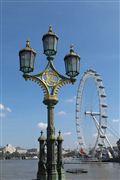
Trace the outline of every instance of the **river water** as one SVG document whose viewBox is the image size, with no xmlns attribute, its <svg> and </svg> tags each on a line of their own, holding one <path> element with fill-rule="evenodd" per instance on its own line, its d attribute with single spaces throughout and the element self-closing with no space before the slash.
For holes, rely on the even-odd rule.
<svg viewBox="0 0 120 180">
<path fill-rule="evenodd" d="M 66 164 L 64 165 L 65 169 L 82 168 L 87 170 L 88 172 L 89 173 L 78 174 L 65 173 L 66 178 L 66 180 L 120 180 L 120 164 L 118 163 L 82 163 L 80 164 Z M 0 180 L 32 180 L 36 178 L 38 163 L 38 161 L 36 160 L 0 160 Z"/>
</svg>

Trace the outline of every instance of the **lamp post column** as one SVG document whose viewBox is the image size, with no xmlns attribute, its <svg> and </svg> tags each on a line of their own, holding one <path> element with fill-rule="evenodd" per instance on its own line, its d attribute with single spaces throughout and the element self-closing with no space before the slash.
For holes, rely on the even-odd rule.
<svg viewBox="0 0 120 180">
<path fill-rule="evenodd" d="M 65 176 L 63 164 L 62 157 L 62 145 L 63 139 L 61 135 L 61 133 L 59 130 L 59 136 L 57 138 L 57 164 L 58 176 L 58 180 L 65 180 Z"/>
<path fill-rule="evenodd" d="M 45 151 L 45 147 L 46 139 L 43 135 L 43 131 L 41 131 L 41 135 L 38 139 L 40 147 L 39 150 L 39 156 L 38 169 L 37 176 L 37 180 L 47 180 L 47 175 L 46 164 Z"/>
<path fill-rule="evenodd" d="M 58 101 L 56 100 L 51 100 L 51 99 L 49 100 L 45 100 L 44 103 L 45 104 L 47 105 L 48 113 L 48 120 L 47 135 L 47 178 L 48 176 L 47 180 L 58 180 L 57 166 L 56 161 L 55 143 L 56 143 L 55 133 L 54 120 L 54 104 L 55 106 Z"/>
</svg>

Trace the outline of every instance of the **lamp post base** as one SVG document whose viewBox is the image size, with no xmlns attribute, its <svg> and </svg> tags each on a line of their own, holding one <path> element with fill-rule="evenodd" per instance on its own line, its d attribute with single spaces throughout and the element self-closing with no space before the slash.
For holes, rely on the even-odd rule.
<svg viewBox="0 0 120 180">
<path fill-rule="evenodd" d="M 47 175 L 41 174 L 37 174 L 37 179 L 35 180 L 47 180 Z"/>
<path fill-rule="evenodd" d="M 46 169 L 42 169 L 42 168 L 38 170 L 37 175 L 37 180 L 47 180 L 47 173 Z"/>
<path fill-rule="evenodd" d="M 49 172 L 48 179 L 46 180 L 58 180 L 58 174 L 56 173 L 52 173 L 50 174 Z"/>
<path fill-rule="evenodd" d="M 63 172 L 57 175 L 59 176 L 58 179 L 59 180 L 65 180 L 65 173 Z"/>
<path fill-rule="evenodd" d="M 65 180 L 65 172 L 63 168 L 59 169 L 58 170 L 58 180 Z"/>
</svg>

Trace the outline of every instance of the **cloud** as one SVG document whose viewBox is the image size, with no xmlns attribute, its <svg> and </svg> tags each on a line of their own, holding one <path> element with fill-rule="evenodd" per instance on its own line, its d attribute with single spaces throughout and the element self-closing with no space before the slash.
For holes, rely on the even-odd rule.
<svg viewBox="0 0 120 180">
<path fill-rule="evenodd" d="M 6 115 L 8 111 L 9 113 L 13 111 L 8 107 L 7 107 L 1 103 L 0 106 L 0 118 L 4 118 Z"/>
<path fill-rule="evenodd" d="M 11 112 L 13 111 L 8 107 L 6 107 L 6 111 Z"/>
<path fill-rule="evenodd" d="M 75 97 L 65 100 L 65 102 L 70 103 L 71 103 L 75 102 L 76 98 L 76 96 L 73 96 Z"/>
<path fill-rule="evenodd" d="M 1 118 L 5 117 L 5 113 L 0 113 L 0 118 Z"/>
<path fill-rule="evenodd" d="M 66 132 L 62 134 L 65 136 L 69 136 L 73 133 L 69 132 Z"/>
<path fill-rule="evenodd" d="M 66 112 L 62 111 L 59 111 L 58 114 L 60 116 L 66 115 Z"/>
<path fill-rule="evenodd" d="M 6 105 L 0 104 L 0 110 L 3 111 L 12 112 L 12 110 L 8 107 L 4 106 Z"/>
<path fill-rule="evenodd" d="M 39 124 L 38 122 L 38 128 L 42 129 L 46 129 L 47 127 L 47 123 L 40 122 Z"/>
<path fill-rule="evenodd" d="M 113 119 L 112 122 L 115 123 L 120 122 L 120 119 Z"/>
<path fill-rule="evenodd" d="M 2 104 L 0 104 L 0 110 L 4 110 L 5 108 L 6 107 Z"/>
</svg>

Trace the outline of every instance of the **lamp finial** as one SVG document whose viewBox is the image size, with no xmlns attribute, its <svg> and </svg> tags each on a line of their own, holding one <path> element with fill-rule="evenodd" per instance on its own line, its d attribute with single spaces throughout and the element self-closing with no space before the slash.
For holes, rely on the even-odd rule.
<svg viewBox="0 0 120 180">
<path fill-rule="evenodd" d="M 61 135 L 61 131 L 59 130 L 58 134 L 59 132 L 59 137 Z"/>
<path fill-rule="evenodd" d="M 30 42 L 28 38 L 26 41 L 26 47 L 30 47 Z"/>
<path fill-rule="evenodd" d="M 49 32 L 52 32 L 52 25 L 50 25 L 49 28 Z"/>
<path fill-rule="evenodd" d="M 43 135 L 43 131 L 41 129 L 41 137 Z"/>
<path fill-rule="evenodd" d="M 74 45 L 72 43 L 70 46 L 70 51 L 71 53 L 74 52 Z"/>
</svg>

